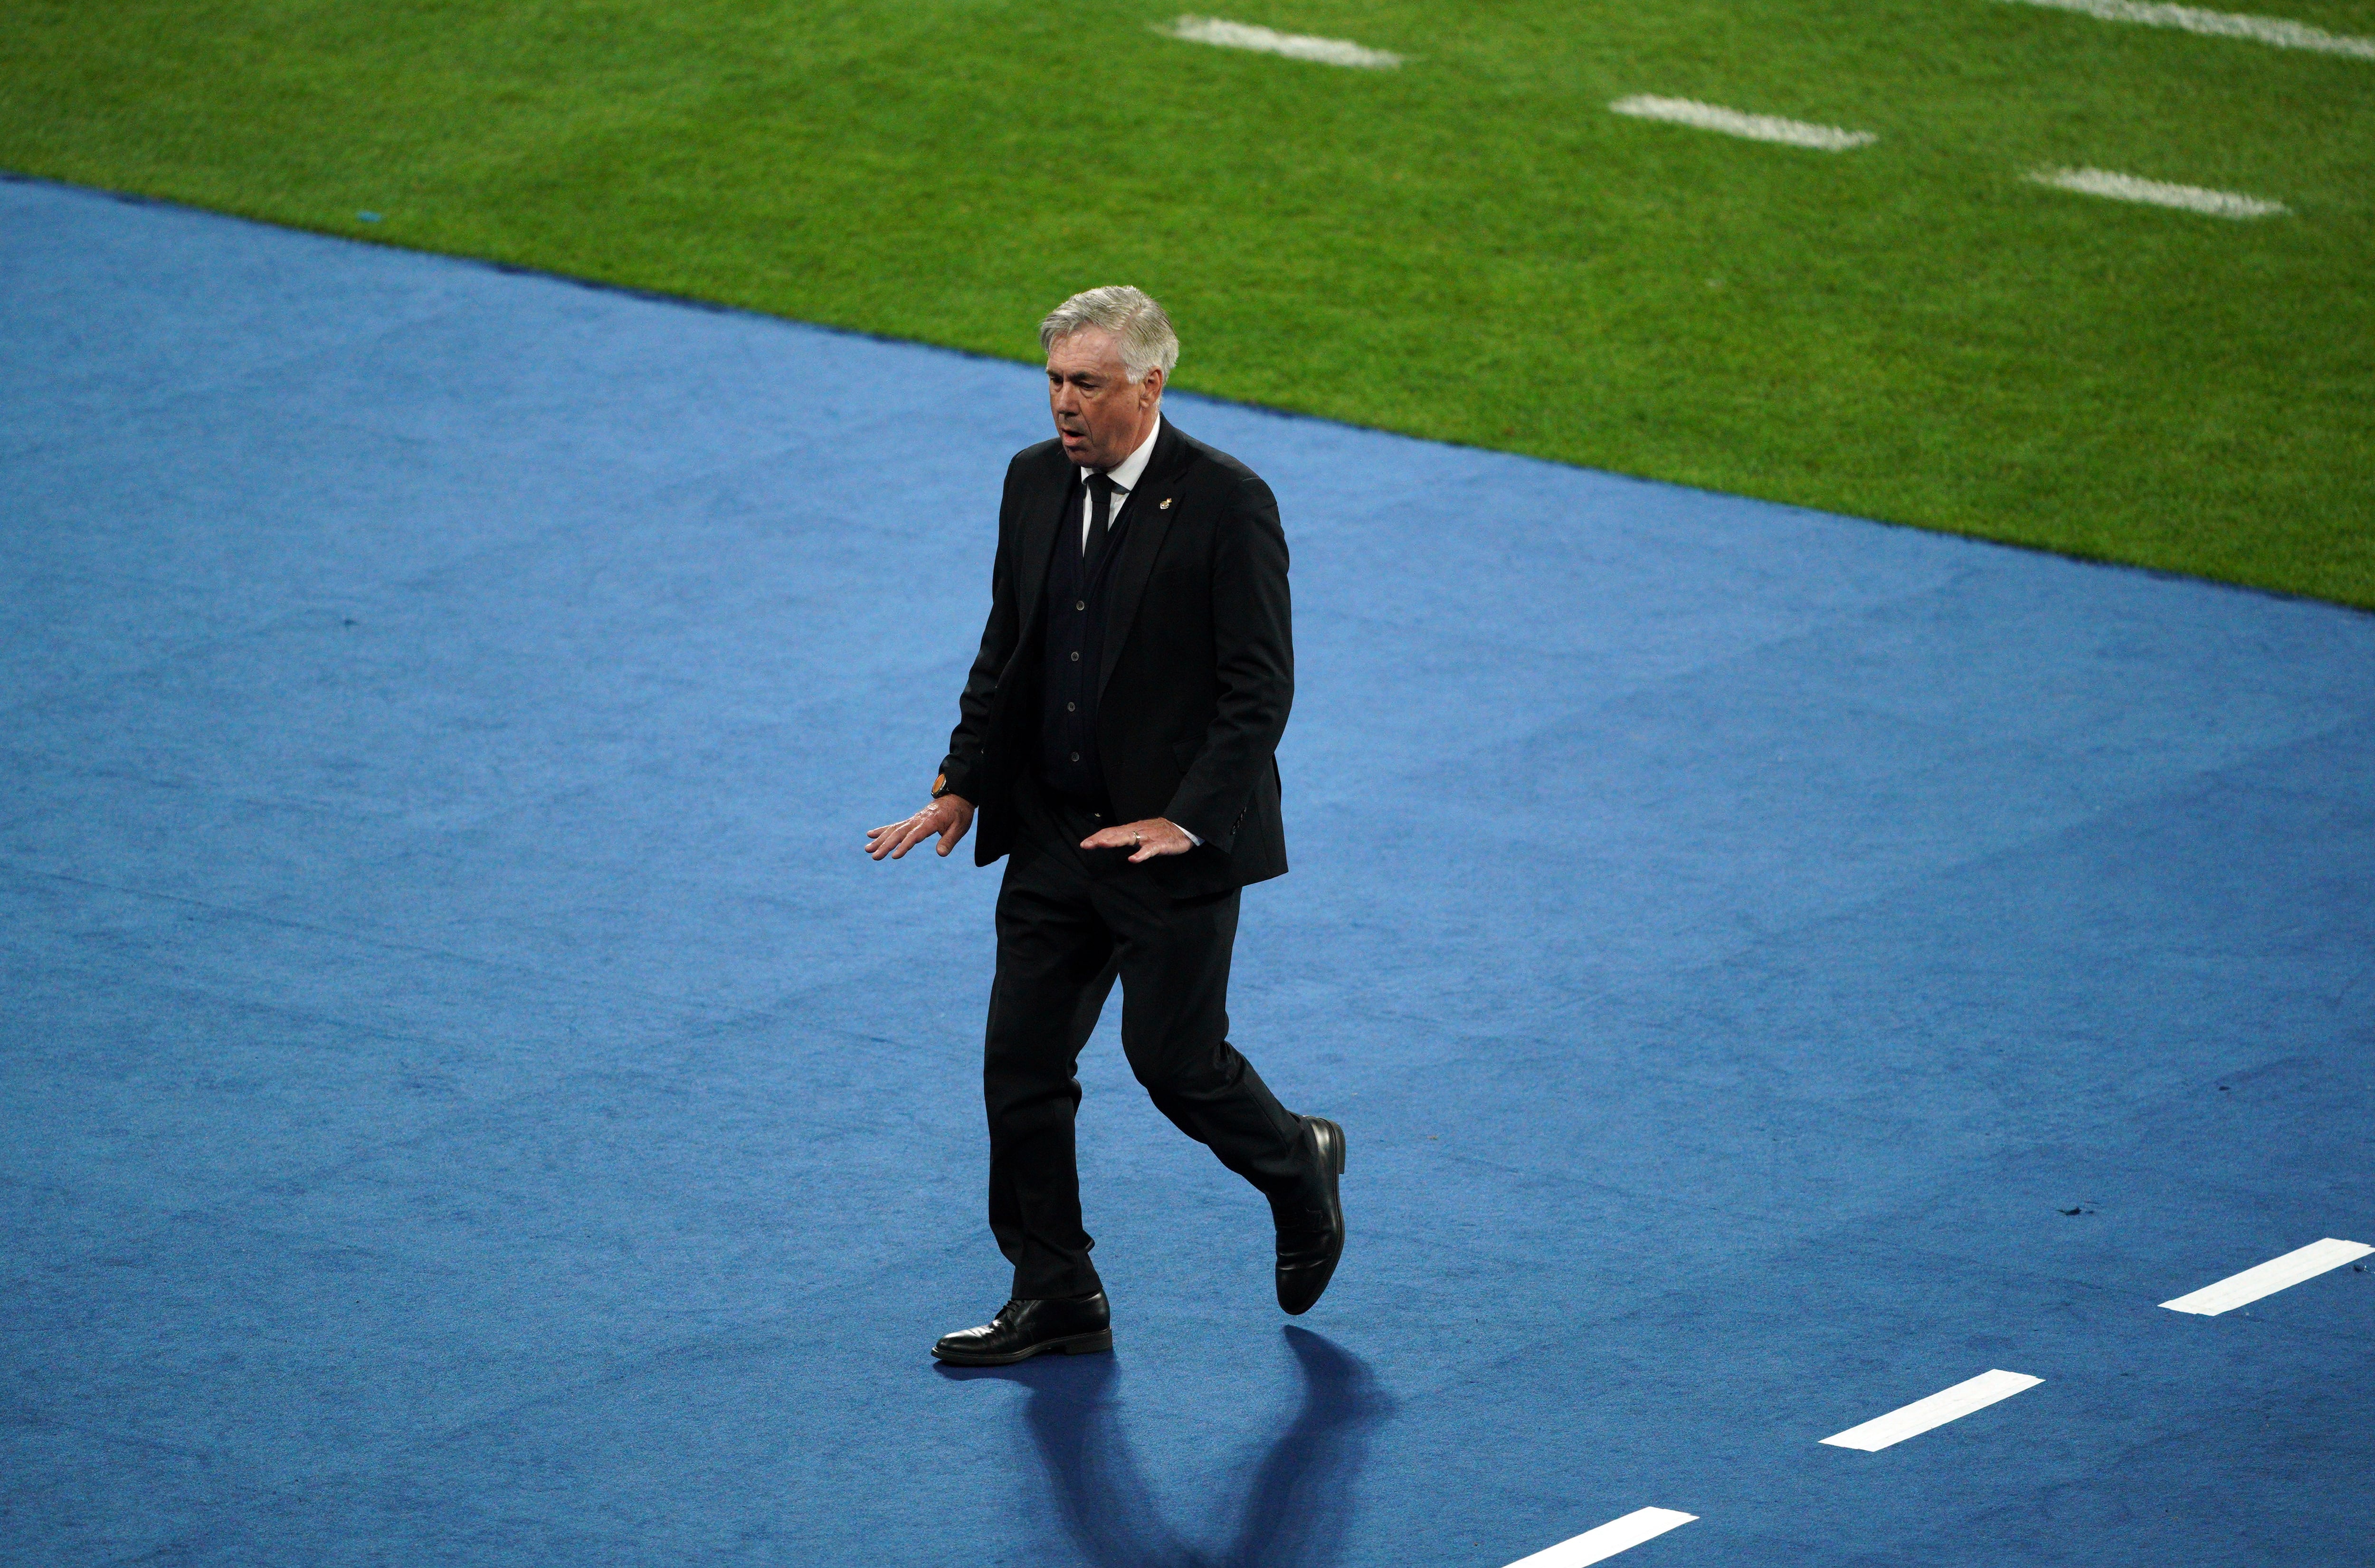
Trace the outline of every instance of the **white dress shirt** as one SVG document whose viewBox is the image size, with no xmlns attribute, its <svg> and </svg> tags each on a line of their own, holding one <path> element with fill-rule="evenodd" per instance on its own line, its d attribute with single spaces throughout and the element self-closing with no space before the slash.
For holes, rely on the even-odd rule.
<svg viewBox="0 0 2375 1568">
<path fill-rule="evenodd" d="M 1151 458 L 1151 453 L 1162 428 L 1160 414 L 1144 441 L 1122 462 L 1105 472 L 1116 487 L 1108 525 L 1117 517 L 1130 492 L 1137 484 Z M 1080 470 L 1082 477 L 1084 497 L 1081 519 L 1081 547 L 1085 552 L 1094 515 L 1094 495 L 1087 490 L 1086 481 L 1096 470 L 1084 467 Z"/>
<path fill-rule="evenodd" d="M 1105 472 L 1115 485 L 1112 511 L 1107 519 L 1108 530 L 1144 472 L 1162 428 L 1160 414 L 1143 442 L 1123 461 Z M 1086 481 L 1096 470 L 1081 467 L 1084 498 L 1081 517 L 1081 545 L 1085 553 L 1094 519 L 1094 494 L 1087 489 Z M 1183 827 L 1179 831 L 1199 848 L 1204 841 Z"/>
</svg>

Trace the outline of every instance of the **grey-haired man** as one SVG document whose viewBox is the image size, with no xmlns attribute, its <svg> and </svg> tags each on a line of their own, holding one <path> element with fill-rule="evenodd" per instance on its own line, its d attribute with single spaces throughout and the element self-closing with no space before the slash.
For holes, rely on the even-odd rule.
<svg viewBox="0 0 2375 1568">
<path fill-rule="evenodd" d="M 929 806 L 868 836 L 871 855 L 896 858 L 928 838 L 947 856 L 980 815 L 977 863 L 1009 859 L 997 907 L 998 955 L 985 1057 L 992 1231 L 1014 1270 L 1012 1297 L 989 1324 L 943 1337 L 933 1354 L 955 1364 L 1003 1364 L 1044 1352 L 1110 1349 L 1110 1315 L 1081 1222 L 1073 1142 L 1077 1058 L 1117 978 L 1122 985 L 1124 1052 L 1158 1108 L 1269 1198 L 1276 1229 L 1278 1301 L 1289 1314 L 1308 1310 L 1332 1278 L 1346 1234 L 1338 1189 L 1346 1144 L 1336 1123 L 1288 1113 L 1227 1038 L 1226 988 L 1242 887 L 1286 871 L 1275 751 L 1292 703 L 1293 670 L 1287 550 L 1272 492 L 1245 466 L 1178 431 L 1160 410 L 1178 343 L 1160 305 L 1138 289 L 1115 286 L 1074 295 L 1041 324 L 1056 438 L 1018 454 L 1006 475 L 989 617 Z"/>
</svg>

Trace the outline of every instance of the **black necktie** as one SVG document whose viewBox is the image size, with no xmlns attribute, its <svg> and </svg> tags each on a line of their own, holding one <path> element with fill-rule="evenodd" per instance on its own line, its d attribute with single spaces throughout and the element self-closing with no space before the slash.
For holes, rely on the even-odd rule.
<svg viewBox="0 0 2375 1568">
<path fill-rule="evenodd" d="M 1108 530 L 1116 485 L 1106 472 L 1095 471 L 1087 479 L 1091 512 L 1090 525 L 1083 548 L 1083 561 L 1094 561 L 1101 553 Z"/>
</svg>

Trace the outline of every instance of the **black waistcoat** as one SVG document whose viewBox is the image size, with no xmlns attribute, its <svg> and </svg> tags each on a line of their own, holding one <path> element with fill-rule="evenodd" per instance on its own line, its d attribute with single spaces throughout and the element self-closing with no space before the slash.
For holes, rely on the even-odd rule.
<svg viewBox="0 0 2375 1568">
<path fill-rule="evenodd" d="M 1107 810 L 1106 789 L 1096 741 L 1097 701 L 1112 563 L 1119 555 L 1128 496 L 1116 496 L 1116 514 L 1108 520 L 1106 540 L 1092 560 L 1082 561 L 1081 520 L 1084 510 L 1084 487 L 1077 482 L 1069 489 L 1062 525 L 1050 557 L 1044 603 L 1046 607 L 1041 688 L 1042 706 L 1036 773 L 1041 783 L 1056 793 L 1098 811 Z"/>
</svg>

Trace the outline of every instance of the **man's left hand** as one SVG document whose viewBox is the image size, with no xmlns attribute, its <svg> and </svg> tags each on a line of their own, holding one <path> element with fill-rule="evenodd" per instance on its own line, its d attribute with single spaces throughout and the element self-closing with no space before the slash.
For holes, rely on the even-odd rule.
<svg viewBox="0 0 2375 1568">
<path fill-rule="evenodd" d="M 1081 842 L 1081 849 L 1131 849 L 1130 864 L 1140 863 L 1157 856 L 1181 855 L 1197 846 L 1195 841 L 1167 819 L 1156 818 L 1101 830 Z"/>
</svg>

